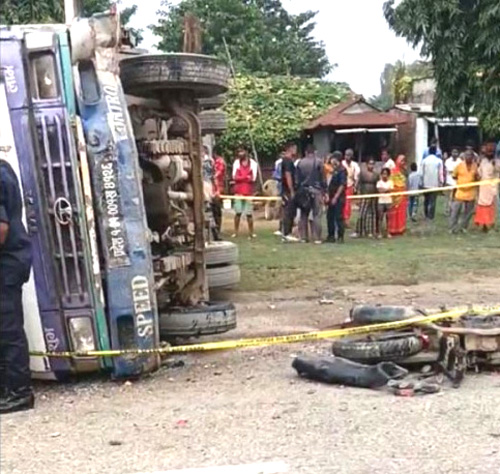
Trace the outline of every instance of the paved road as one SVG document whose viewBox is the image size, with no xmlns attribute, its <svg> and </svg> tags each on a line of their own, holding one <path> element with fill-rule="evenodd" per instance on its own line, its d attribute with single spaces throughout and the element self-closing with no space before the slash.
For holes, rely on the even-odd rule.
<svg viewBox="0 0 500 474">
<path fill-rule="evenodd" d="M 290 366 L 293 354 L 299 349 L 322 352 L 327 350 L 324 344 L 299 348 L 295 346 L 186 357 L 186 367 L 167 370 L 139 383 L 129 385 L 106 382 L 99 384 L 89 382 L 41 390 L 37 411 L 3 417 L 1 425 L 2 441 L 2 473 L 42 474 L 63 473 L 135 474 L 177 469 L 284 461 L 291 473 L 430 473 L 500 473 L 500 375 L 470 375 L 460 390 L 446 388 L 442 394 L 415 398 L 397 398 L 387 392 L 325 386 L 298 379 Z"/>
<path fill-rule="evenodd" d="M 37 409 L 31 412 L 2 416 L 1 421 L 1 474 L 52 474 L 56 473 L 101 474 L 125 474 L 152 473 L 180 469 L 226 466 L 226 470 L 214 468 L 204 473 L 271 473 L 278 465 L 288 473 L 425 474 L 500 474 L 500 374 L 469 375 L 460 389 L 444 388 L 443 393 L 413 398 L 398 398 L 387 392 L 327 386 L 299 379 L 290 365 L 296 353 L 328 356 L 329 342 L 215 353 L 193 354 L 182 357 L 184 367 L 162 369 L 153 376 L 131 384 L 96 378 L 65 385 L 37 385 Z M 470 282 L 412 287 L 411 293 L 402 288 L 339 290 L 334 294 L 335 306 L 319 306 L 316 298 L 294 299 L 282 294 L 272 299 L 254 296 L 241 300 L 239 307 L 239 329 L 231 336 L 236 337 L 279 329 L 289 331 L 323 328 L 342 320 L 352 300 L 398 302 L 403 295 L 421 305 L 435 307 L 444 302 L 464 303 L 469 297 L 480 303 L 497 302 L 499 285 L 490 281 L 470 287 Z"/>
</svg>

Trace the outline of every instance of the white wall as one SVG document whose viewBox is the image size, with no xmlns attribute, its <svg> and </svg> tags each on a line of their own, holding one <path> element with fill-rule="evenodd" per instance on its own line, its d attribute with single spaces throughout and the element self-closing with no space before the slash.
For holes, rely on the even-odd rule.
<svg viewBox="0 0 500 474">
<path fill-rule="evenodd" d="M 415 152 L 416 162 L 419 167 L 422 160 L 423 153 L 427 147 L 428 135 L 428 128 L 429 122 L 425 118 L 419 117 L 416 120 L 415 135 L 416 133 L 415 142 Z"/>
<path fill-rule="evenodd" d="M 330 134 L 331 132 L 327 129 L 321 129 L 314 132 L 313 137 L 313 143 L 316 150 L 319 156 L 321 157 L 330 153 Z"/>
</svg>

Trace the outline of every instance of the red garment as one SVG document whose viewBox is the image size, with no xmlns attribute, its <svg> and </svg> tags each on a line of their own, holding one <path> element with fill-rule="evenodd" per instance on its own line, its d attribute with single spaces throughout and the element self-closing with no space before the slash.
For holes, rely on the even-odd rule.
<svg viewBox="0 0 500 474">
<path fill-rule="evenodd" d="M 215 179 L 214 194 L 218 196 L 219 195 L 224 193 L 225 189 L 226 164 L 224 159 L 220 156 L 215 156 L 214 163 Z"/>
<path fill-rule="evenodd" d="M 391 235 L 400 235 L 404 233 L 406 229 L 407 212 L 408 202 L 407 196 L 393 196 L 393 204 L 388 214 L 388 233 Z M 396 161 L 396 165 L 391 174 L 391 180 L 393 181 L 394 187 L 393 192 L 401 192 L 406 191 L 406 178 L 401 167 L 405 159 L 401 154 Z"/>
<path fill-rule="evenodd" d="M 343 216 L 345 224 L 348 224 L 349 221 L 352 213 L 352 209 L 351 200 L 347 198 L 355 193 L 354 192 L 354 188 L 353 186 L 350 186 L 346 187 L 346 197 L 343 210 Z"/>
<path fill-rule="evenodd" d="M 474 221 L 476 225 L 481 226 L 492 227 L 495 222 L 495 216 L 496 212 L 495 205 L 494 202 L 492 205 L 488 206 L 476 205 L 475 219 Z"/>
<path fill-rule="evenodd" d="M 256 177 L 254 177 L 250 161 L 248 159 L 244 165 L 242 162 L 240 162 L 234 173 L 234 194 L 244 196 L 251 196 L 253 193 L 254 182 Z"/>
<path fill-rule="evenodd" d="M 407 208 L 408 205 L 406 196 L 403 196 L 398 203 L 393 205 L 388 214 L 388 233 L 391 235 L 402 235 L 406 230 Z M 394 192 L 404 191 L 406 189 L 400 189 L 394 188 Z"/>
</svg>

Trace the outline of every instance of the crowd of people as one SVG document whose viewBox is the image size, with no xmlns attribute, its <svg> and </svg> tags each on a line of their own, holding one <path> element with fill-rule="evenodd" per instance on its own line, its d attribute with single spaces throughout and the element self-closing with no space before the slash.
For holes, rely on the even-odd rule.
<svg viewBox="0 0 500 474">
<path fill-rule="evenodd" d="M 435 218 L 437 197 L 446 194 L 445 212 L 449 219 L 449 229 L 451 233 L 466 232 L 472 220 L 486 233 L 494 226 L 497 215 L 500 211 L 498 183 L 486 183 L 469 187 L 473 182 L 500 178 L 500 156 L 494 142 L 485 143 L 477 154 L 470 143 L 462 150 L 455 148 L 444 154 L 435 140 L 425 151 L 419 166 L 415 163 L 408 163 L 404 154 L 392 159 L 387 150 L 382 150 L 379 161 L 371 158 L 360 164 L 355 160 L 353 150 L 336 151 L 324 158 L 320 158 L 311 144 L 307 145 L 303 157 L 299 157 L 297 145 L 293 143 L 287 144 L 276 162 L 273 177 L 277 182 L 282 205 L 280 225 L 276 233 L 286 242 L 343 243 L 346 229 L 351 228 L 351 238 L 391 238 L 405 233 L 408 220 L 416 221 L 422 200 L 424 218 L 431 223 Z M 253 197 L 258 173 L 258 166 L 245 149 L 239 148 L 232 165 L 231 180 L 234 196 L 233 207 L 235 212 L 233 237 L 238 236 L 243 215 L 247 219 L 250 238 L 255 238 L 253 216 Z M 213 182 L 212 209 L 218 231 L 220 233 L 222 204 L 220 197 L 226 175 L 226 162 L 216 153 L 211 157 L 206 149 L 204 173 L 207 182 Z M 327 225 L 327 237 L 323 240 L 322 225 L 325 210 Z M 354 207 L 359 210 L 355 223 L 352 217 Z M 397 194 L 412 190 L 414 194 Z M 441 188 L 459 185 L 456 189 Z"/>
</svg>

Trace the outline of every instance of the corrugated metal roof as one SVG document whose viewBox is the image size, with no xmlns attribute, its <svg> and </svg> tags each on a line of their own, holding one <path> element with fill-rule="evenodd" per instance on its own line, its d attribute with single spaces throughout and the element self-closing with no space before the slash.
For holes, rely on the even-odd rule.
<svg viewBox="0 0 500 474">
<path fill-rule="evenodd" d="M 326 113 L 310 122 L 305 128 L 307 130 L 312 130 L 323 127 L 342 128 L 352 128 L 361 127 L 365 128 L 374 127 L 391 127 L 399 124 L 406 123 L 407 119 L 403 117 L 381 111 L 366 102 L 363 98 L 356 97 L 348 101 L 341 103 L 330 109 Z M 362 104 L 366 111 L 360 111 L 356 113 L 350 113 L 348 110 L 357 104 Z"/>
</svg>

